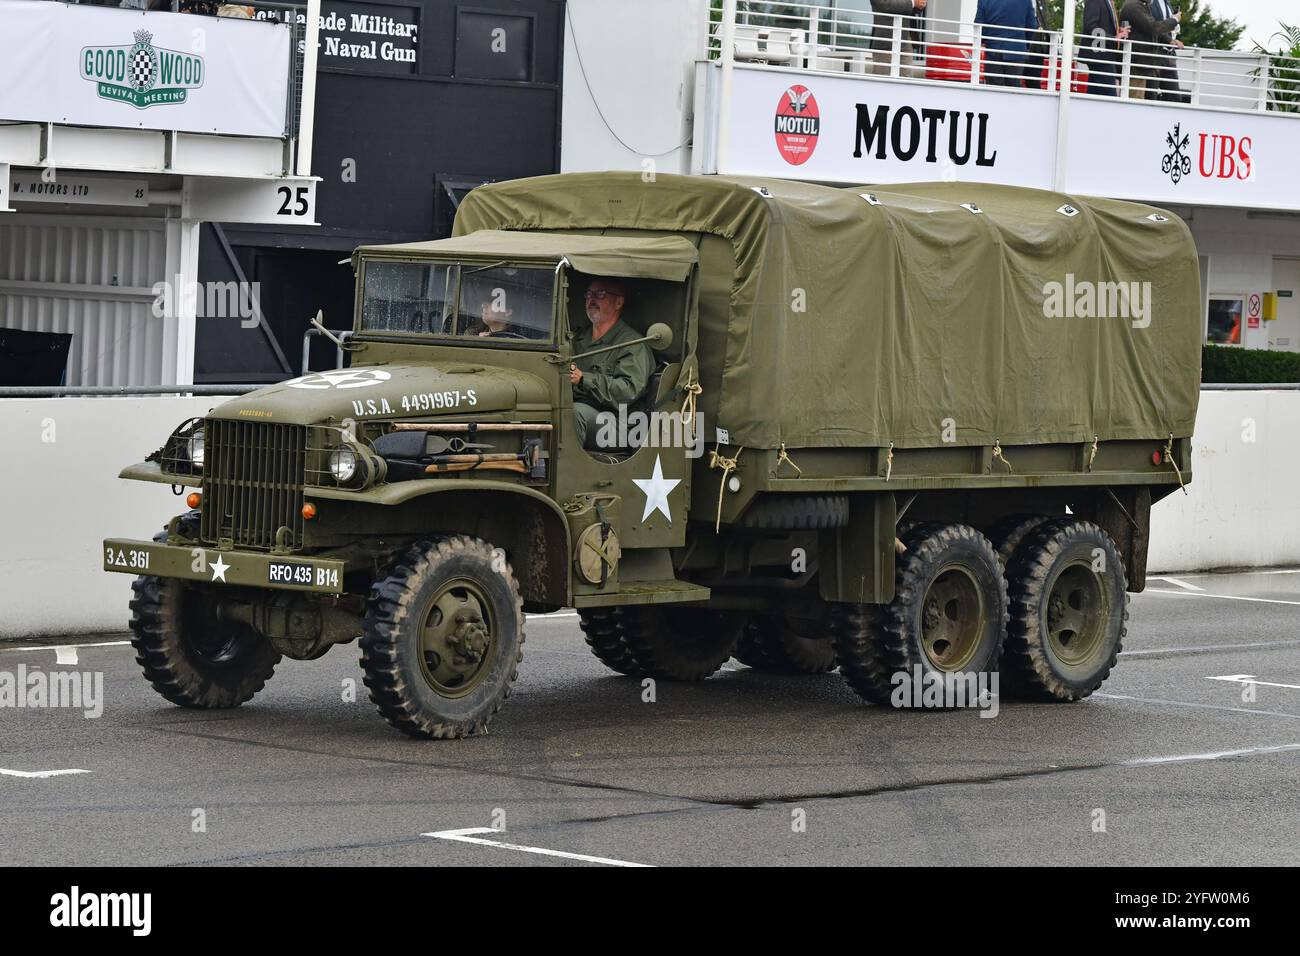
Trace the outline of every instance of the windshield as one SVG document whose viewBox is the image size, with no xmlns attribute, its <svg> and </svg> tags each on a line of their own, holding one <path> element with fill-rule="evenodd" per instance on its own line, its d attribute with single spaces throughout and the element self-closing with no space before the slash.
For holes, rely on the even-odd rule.
<svg viewBox="0 0 1300 956">
<path fill-rule="evenodd" d="M 396 261 L 368 261 L 365 266 L 361 330 L 426 334 L 445 339 L 471 340 L 485 344 L 523 340 L 546 341 L 551 339 L 554 271 L 546 268 L 525 268 L 503 265 L 478 266 Z"/>
</svg>

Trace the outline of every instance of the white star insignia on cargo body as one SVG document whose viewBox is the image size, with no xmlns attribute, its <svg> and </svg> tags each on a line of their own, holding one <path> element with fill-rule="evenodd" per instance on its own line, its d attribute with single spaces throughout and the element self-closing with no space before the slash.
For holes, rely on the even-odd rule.
<svg viewBox="0 0 1300 956">
<path fill-rule="evenodd" d="M 680 483 L 680 479 L 664 479 L 660 456 L 657 455 L 652 475 L 649 479 L 632 479 L 647 497 L 641 521 L 645 521 L 651 514 L 657 511 L 663 513 L 671 523 L 672 519 L 668 497 L 675 487 Z"/>
<path fill-rule="evenodd" d="M 226 571 L 230 569 L 230 565 L 224 563 L 220 555 L 219 555 L 216 561 L 210 562 L 209 566 L 212 573 L 212 581 L 215 582 L 219 580 L 224 583 L 228 583 L 225 577 Z"/>
</svg>

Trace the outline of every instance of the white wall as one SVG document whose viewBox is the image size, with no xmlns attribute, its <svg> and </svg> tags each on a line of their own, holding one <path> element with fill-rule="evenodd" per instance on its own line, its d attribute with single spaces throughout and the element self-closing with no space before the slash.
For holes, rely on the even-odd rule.
<svg viewBox="0 0 1300 956">
<path fill-rule="evenodd" d="M 217 397 L 0 400 L 0 431 L 11 458 L 0 472 L 0 532 L 0 638 L 125 630 L 129 615 L 130 576 L 101 571 L 100 541 L 107 537 L 149 538 L 186 505 L 164 485 L 118 480 L 117 471 L 156 450 L 177 424 L 224 401 Z M 1300 441 L 1300 392 L 1203 392 L 1194 445 L 1194 477 L 1189 496 L 1172 495 L 1152 508 L 1151 571 L 1183 571 L 1230 566 L 1300 565 Z M 1243 441 L 1244 419 L 1255 422 L 1256 441 Z M 45 441 L 52 422 L 54 442 Z"/>
<path fill-rule="evenodd" d="M 120 398 L 0 399 L 0 432 L 8 458 L 0 474 L 0 638 L 127 629 L 131 576 L 102 571 L 100 543 L 106 537 L 152 538 L 172 516 L 187 509 L 183 499 L 174 496 L 167 485 L 118 480 L 120 468 L 140 461 L 161 446 L 172 430 L 185 419 L 203 415 L 225 398 Z"/>
<path fill-rule="evenodd" d="M 707 17 L 707 0 L 569 0 L 565 41 L 561 171 L 642 170 L 644 159 L 653 159 L 657 172 L 684 173 L 690 172 L 690 138 L 693 119 L 693 62 L 704 54 Z"/>
<path fill-rule="evenodd" d="M 1202 391 L 1193 445 L 1193 479 L 1186 496 L 1177 492 L 1152 507 L 1149 569 L 1156 571 L 1185 571 L 1229 567 L 1300 565 L 1300 479 L 1300 391 Z"/>
</svg>

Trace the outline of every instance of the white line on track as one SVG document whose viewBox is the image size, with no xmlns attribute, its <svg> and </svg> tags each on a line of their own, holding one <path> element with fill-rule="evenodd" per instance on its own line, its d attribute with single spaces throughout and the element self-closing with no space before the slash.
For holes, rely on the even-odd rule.
<svg viewBox="0 0 1300 956">
<path fill-rule="evenodd" d="M 1175 763 L 1209 761 L 1258 754 L 1300 751 L 1300 743 L 1283 745 L 1247 748 L 1219 752 L 1140 758 L 1123 761 L 1123 766 L 1142 766 Z"/>
<path fill-rule="evenodd" d="M 1199 592 L 1205 591 L 1206 589 L 1192 584 L 1179 578 L 1164 576 L 1158 577 L 1149 577 L 1148 580 L 1163 581 L 1188 591 Z"/>
<path fill-rule="evenodd" d="M 1091 696 L 1099 698 L 1129 701 L 1146 704 L 1153 704 L 1165 706 L 1176 706 L 1197 709 L 1208 710 L 1264 716 L 1280 717 L 1300 720 L 1300 714 L 1248 708 L 1179 701 L 1159 698 L 1147 698 L 1127 695 L 1098 692 Z"/>
<path fill-rule="evenodd" d="M 0 768 L 0 775 L 4 775 L 22 778 L 46 778 L 56 776 L 91 773 L 92 771 L 81 769 L 68 769 L 37 771 L 23 771 Z"/>
<path fill-rule="evenodd" d="M 1200 645 L 1192 646 L 1163 647 L 1129 651 L 1121 651 L 1119 656 L 1144 656 L 1161 654 L 1184 653 L 1204 651 L 1223 651 L 1300 645 L 1300 638 L 1257 642 L 1247 642 L 1232 644 Z"/>
<path fill-rule="evenodd" d="M 474 835 L 502 832 L 490 827 L 479 827 L 426 833 L 420 834 L 426 837 L 464 843 L 494 847 L 509 850 L 599 864 L 623 867 L 647 867 L 651 865 L 632 862 L 507 843 L 485 839 Z"/>
<path fill-rule="evenodd" d="M 1285 684 L 1258 680 L 1254 675 L 1241 674 L 1237 675 L 1210 676 L 1205 679 L 1245 684 L 1300 690 L 1300 685 Z"/>
<path fill-rule="evenodd" d="M 1273 599 L 1217 594 L 1206 592 L 1195 592 L 1148 588 L 1142 593 L 1151 594 L 1173 595 L 1183 597 L 1215 598 L 1219 599 L 1259 603 L 1300 606 L 1300 600 L 1291 600 Z"/>
<path fill-rule="evenodd" d="M 57 645 L 53 644 L 12 647 L 0 647 L 0 651 L 8 651 L 12 652 L 23 651 L 38 651 L 55 650 L 57 663 L 65 663 L 61 656 L 67 649 L 71 649 L 74 659 L 68 663 L 76 663 L 75 657 L 76 649 L 83 648 L 126 646 L 131 644 L 129 640 L 98 642 L 89 643 Z"/>
</svg>

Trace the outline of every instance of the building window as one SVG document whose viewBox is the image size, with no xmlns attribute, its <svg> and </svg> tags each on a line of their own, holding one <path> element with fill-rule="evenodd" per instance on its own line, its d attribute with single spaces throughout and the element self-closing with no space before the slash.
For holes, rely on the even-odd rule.
<svg viewBox="0 0 1300 956">
<path fill-rule="evenodd" d="M 1243 317 L 1245 313 L 1245 295 L 1211 295 L 1209 299 L 1206 339 L 1207 344 L 1222 345 L 1242 345 Z"/>
<path fill-rule="evenodd" d="M 510 14 L 494 11 L 460 8 L 457 12 L 455 75 L 460 78 L 532 81 L 534 72 L 533 42 L 535 14 Z"/>
</svg>

